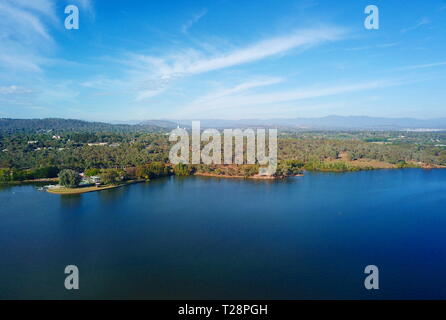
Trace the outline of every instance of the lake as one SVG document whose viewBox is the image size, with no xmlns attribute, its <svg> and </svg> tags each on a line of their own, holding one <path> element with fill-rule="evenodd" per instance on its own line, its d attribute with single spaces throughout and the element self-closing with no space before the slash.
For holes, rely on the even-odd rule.
<svg viewBox="0 0 446 320">
<path fill-rule="evenodd" d="M 399 169 L 336 174 L 332 173 L 311 173 L 281 181 L 262 181 L 192 177 L 180 178 L 172 177 L 110 190 L 73 196 L 61 196 L 38 191 L 35 185 L 0 186 L 0 299 L 22 298 L 101 299 L 125 298 L 168 299 L 333 299 L 446 298 L 446 170 Z M 80 270 L 80 291 L 64 289 L 64 267 L 75 264 Z M 364 289 L 364 268 L 368 265 L 379 266 L 380 290 Z"/>
</svg>

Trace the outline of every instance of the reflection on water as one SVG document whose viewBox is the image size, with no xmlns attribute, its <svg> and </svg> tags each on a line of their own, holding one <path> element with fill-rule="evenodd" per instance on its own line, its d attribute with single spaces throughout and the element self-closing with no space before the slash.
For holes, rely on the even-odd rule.
<svg viewBox="0 0 446 320">
<path fill-rule="evenodd" d="M 154 298 L 215 299 L 374 298 L 446 298 L 446 245 L 444 204 L 446 200 L 446 170 L 426 170 L 409 169 L 360 172 L 342 174 L 312 173 L 282 181 L 219 179 L 203 177 L 171 177 L 99 192 L 61 196 L 37 191 L 35 186 L 25 185 L 0 187 L 0 251 L 2 259 L 0 278 L 0 298 L 73 298 L 63 287 L 63 270 L 66 265 L 75 263 L 80 269 L 82 290 L 77 293 L 77 298 Z M 364 266 L 375 263 L 380 269 L 380 291 L 371 293 L 363 289 Z"/>
<path fill-rule="evenodd" d="M 125 196 L 131 186 L 125 186 L 127 187 L 122 187 L 96 192 L 95 196 L 96 195 L 102 204 L 106 205 L 112 203 L 120 198 Z"/>
<path fill-rule="evenodd" d="M 80 207 L 82 200 L 82 195 L 78 195 L 75 194 L 71 195 L 52 195 L 59 198 L 60 200 L 60 205 L 62 210 L 74 209 Z"/>
</svg>

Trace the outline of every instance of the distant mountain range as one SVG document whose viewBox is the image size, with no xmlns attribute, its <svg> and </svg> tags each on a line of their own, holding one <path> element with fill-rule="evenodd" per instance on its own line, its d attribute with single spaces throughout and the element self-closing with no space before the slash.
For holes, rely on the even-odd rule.
<svg viewBox="0 0 446 320">
<path fill-rule="evenodd" d="M 232 120 L 204 119 L 199 119 L 202 128 L 232 128 L 255 127 L 278 127 L 283 128 L 340 130 L 344 129 L 357 130 L 433 130 L 446 130 L 446 118 L 426 119 L 402 118 L 369 117 L 365 116 L 338 116 L 335 115 L 317 118 L 302 118 L 280 119 L 268 119 L 264 120 L 258 119 Z M 187 127 L 191 127 L 191 120 L 148 120 L 141 123 L 147 125 L 159 126 L 164 128 Z"/>
<path fill-rule="evenodd" d="M 202 128 L 214 128 L 221 129 L 225 128 L 270 127 L 285 129 L 319 130 L 393 130 L 446 131 L 446 118 L 426 119 L 402 118 L 387 118 L 360 116 L 326 116 L 328 117 L 312 118 L 272 119 L 263 120 L 259 119 L 231 120 L 205 119 L 199 119 Z M 52 118 L 44 119 L 10 119 L 2 118 L 0 121 L 0 130 L 4 132 L 21 132 L 45 130 L 68 131 L 164 131 L 179 127 L 191 128 L 192 120 L 155 120 L 137 121 L 131 121 L 124 123 L 115 122 L 111 123 L 99 122 L 92 122 L 80 120 Z"/>
</svg>

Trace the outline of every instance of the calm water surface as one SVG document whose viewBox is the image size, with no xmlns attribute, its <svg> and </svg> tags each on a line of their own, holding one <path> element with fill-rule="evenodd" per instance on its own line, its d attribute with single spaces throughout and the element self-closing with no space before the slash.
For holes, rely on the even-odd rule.
<svg viewBox="0 0 446 320">
<path fill-rule="evenodd" d="M 0 187 L 0 298 L 137 298 L 168 299 L 172 298 L 207 299 L 249 298 L 257 299 L 340 298 L 446 298 L 446 170 L 429 170 L 407 169 L 338 174 L 320 173 L 276 182 L 221 179 L 193 177 L 183 178 L 173 177 L 117 189 L 74 196 L 60 196 L 38 191 L 35 186 Z M 364 289 L 364 267 L 371 263 L 380 267 L 380 290 L 371 292 Z M 64 290 L 64 267 L 70 263 L 80 268 L 80 290 L 75 292 Z"/>
</svg>

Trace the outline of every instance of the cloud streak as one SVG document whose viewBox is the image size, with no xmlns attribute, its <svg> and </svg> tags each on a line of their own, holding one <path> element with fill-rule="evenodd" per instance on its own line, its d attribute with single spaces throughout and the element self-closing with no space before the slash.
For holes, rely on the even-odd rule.
<svg viewBox="0 0 446 320">
<path fill-rule="evenodd" d="M 280 83 L 285 80 L 281 78 L 260 78 L 253 80 L 244 82 L 238 85 L 231 88 L 224 89 L 211 93 L 201 97 L 194 102 L 197 104 L 205 104 L 212 103 L 232 95 L 241 93 L 255 88 L 268 86 Z"/>
<path fill-rule="evenodd" d="M 220 54 L 214 57 L 204 57 L 199 53 L 192 50 L 188 51 L 185 55 L 172 57 L 159 60 L 152 60 L 152 65 L 157 68 L 160 73 L 165 75 L 178 74 L 197 74 L 221 69 L 257 61 L 284 53 L 296 48 L 310 46 L 320 44 L 324 42 L 339 40 L 343 34 L 342 30 L 334 28 L 322 28 L 320 29 L 315 29 L 296 31 L 291 34 L 283 36 L 270 38 L 263 40 L 243 48 L 237 49 L 230 52 Z M 150 62 L 150 60 L 145 61 Z"/>
<path fill-rule="evenodd" d="M 431 23 L 431 21 L 427 18 L 422 18 L 416 25 L 406 28 L 402 29 L 401 31 L 402 33 L 406 33 L 417 29 L 423 26 Z"/>
<path fill-rule="evenodd" d="M 19 86 L 13 85 L 9 85 L 11 86 L 0 86 L 0 95 L 8 95 L 17 94 L 30 93 L 33 91 Z"/>
<path fill-rule="evenodd" d="M 291 90 L 262 93 L 238 94 L 239 92 L 233 88 L 226 91 L 228 94 L 209 95 L 197 99 L 176 114 L 178 116 L 186 116 L 206 114 L 217 112 L 219 116 L 233 114 L 239 114 L 248 109 L 252 111 L 268 109 L 272 110 L 280 104 L 301 101 L 315 98 L 319 98 L 383 88 L 401 85 L 408 83 L 407 81 L 395 80 L 378 80 L 366 82 L 342 85 L 322 86 L 307 88 L 298 88 Z"/>
<path fill-rule="evenodd" d="M 182 50 L 180 54 L 175 54 L 162 57 L 157 57 L 132 54 L 130 57 L 133 67 L 132 73 L 136 75 L 140 78 L 146 77 L 147 81 L 154 81 L 154 79 L 159 79 L 166 84 L 172 83 L 176 79 L 187 76 L 205 73 L 243 65 L 274 57 L 288 53 L 293 50 L 298 48 L 303 49 L 325 43 L 342 39 L 346 34 L 346 30 L 335 27 L 321 27 L 314 29 L 297 30 L 289 34 L 276 37 L 272 37 L 264 39 L 247 46 L 216 54 L 209 54 L 192 49 L 188 49 Z M 165 84 L 163 90 L 149 90 L 138 94 L 139 100 L 156 95 L 159 92 L 163 92 L 166 86 Z"/>
<path fill-rule="evenodd" d="M 189 20 L 184 24 L 183 24 L 181 28 L 181 32 L 185 34 L 188 33 L 189 29 L 195 24 L 202 18 L 207 14 L 207 9 L 205 9 L 196 14 Z"/>
<path fill-rule="evenodd" d="M 78 6 L 82 14 L 82 11 L 87 13 L 91 16 L 90 17 L 94 18 L 95 14 L 93 2 L 92 0 L 66 0 L 67 2 L 67 4 L 74 4 Z"/>
<path fill-rule="evenodd" d="M 54 45 L 54 41 L 48 30 L 48 25 L 44 20 L 55 21 L 55 15 L 52 1 L 44 0 L 29 1 L 21 0 L 6 0 L 0 3 L 0 68 L 11 69 L 15 71 L 27 71 L 38 72 L 42 70 L 41 66 L 45 60 L 45 54 L 49 52 Z"/>
<path fill-rule="evenodd" d="M 425 64 L 415 65 L 398 68 L 398 70 L 411 70 L 429 68 L 438 67 L 442 66 L 446 66 L 446 61 L 442 62 L 439 62 L 435 63 Z"/>
</svg>

